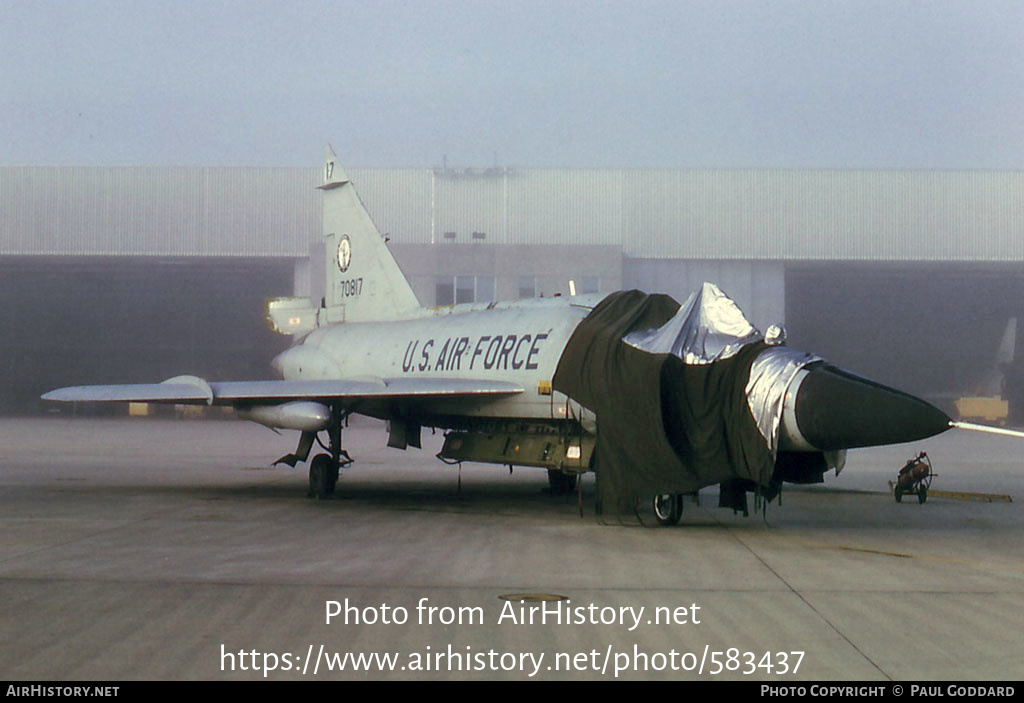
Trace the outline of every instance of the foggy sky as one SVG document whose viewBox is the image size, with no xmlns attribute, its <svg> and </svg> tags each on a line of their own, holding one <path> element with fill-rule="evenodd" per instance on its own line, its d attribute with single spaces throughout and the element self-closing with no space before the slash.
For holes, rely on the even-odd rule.
<svg viewBox="0 0 1024 703">
<path fill-rule="evenodd" d="M 471 0 L 277 2 L 273 1 L 0 0 L 0 165 L 63 164 L 315 165 L 327 140 L 350 165 L 417 166 L 448 164 L 573 167 L 1024 168 L 1024 2 L 838 2 L 840 1 L 646 2 Z"/>
</svg>

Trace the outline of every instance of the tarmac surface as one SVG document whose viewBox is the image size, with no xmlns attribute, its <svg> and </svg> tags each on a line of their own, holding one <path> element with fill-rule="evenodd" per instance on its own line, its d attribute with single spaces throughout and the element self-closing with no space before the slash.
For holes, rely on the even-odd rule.
<svg viewBox="0 0 1024 703">
<path fill-rule="evenodd" d="M 602 679 L 870 680 L 998 680 L 1024 678 L 1024 445 L 1019 440 L 955 432 L 912 445 L 851 452 L 846 469 L 820 486 L 785 490 L 781 505 L 747 518 L 718 508 L 715 488 L 704 489 L 700 506 L 688 500 L 678 528 L 601 525 L 593 517 L 591 476 L 583 484 L 584 518 L 578 516 L 576 498 L 551 496 L 543 470 L 465 464 L 460 472 L 433 459 L 441 437 L 425 435 L 424 451 L 387 449 L 384 424 L 361 420 L 345 431 L 345 445 L 357 461 L 339 480 L 340 497 L 322 501 L 307 498 L 306 468 L 268 467 L 269 462 L 294 449 L 297 433 L 276 434 L 253 424 L 223 420 L 0 418 L 0 678 L 11 680 L 168 679 Z M 885 483 L 920 449 L 928 452 L 938 473 L 932 489 L 1009 494 L 1011 503 L 907 497 L 897 505 Z M 566 595 L 569 604 L 549 602 L 547 622 L 521 622 L 522 604 L 498 596 L 523 593 Z M 331 600 L 350 609 L 326 622 Z M 345 654 L 371 656 L 361 663 Z"/>
</svg>

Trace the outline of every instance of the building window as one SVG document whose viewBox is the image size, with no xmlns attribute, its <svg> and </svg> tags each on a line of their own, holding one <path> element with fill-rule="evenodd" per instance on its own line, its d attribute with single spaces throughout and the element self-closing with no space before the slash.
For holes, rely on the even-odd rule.
<svg viewBox="0 0 1024 703">
<path fill-rule="evenodd" d="M 444 276 L 436 278 L 435 287 L 435 305 L 446 305 L 470 303 L 491 302 L 495 300 L 495 278 L 491 276 Z"/>
<path fill-rule="evenodd" d="M 475 302 L 475 277 L 471 276 L 455 276 L 455 303 L 459 304 Z"/>
<path fill-rule="evenodd" d="M 520 276 L 518 286 L 519 293 L 518 294 L 518 299 L 536 298 L 536 278 L 533 276 Z"/>
<path fill-rule="evenodd" d="M 476 293 L 475 302 L 492 302 L 496 300 L 495 291 L 495 280 L 493 276 L 476 276 Z"/>
<path fill-rule="evenodd" d="M 441 306 L 454 304 L 455 300 L 455 292 L 454 279 L 450 276 L 446 277 L 440 277 L 436 279 L 435 294 L 435 304 Z"/>
</svg>

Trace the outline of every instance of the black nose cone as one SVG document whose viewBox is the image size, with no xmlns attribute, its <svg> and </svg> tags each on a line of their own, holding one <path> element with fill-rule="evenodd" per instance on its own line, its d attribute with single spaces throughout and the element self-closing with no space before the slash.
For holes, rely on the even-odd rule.
<svg viewBox="0 0 1024 703">
<path fill-rule="evenodd" d="M 823 364 L 812 369 L 803 380 L 796 397 L 795 412 L 799 430 L 808 443 L 821 450 L 833 450 L 910 442 L 933 436 L 949 428 L 950 418 L 939 409 L 918 398 L 855 375 L 834 366 Z"/>
</svg>

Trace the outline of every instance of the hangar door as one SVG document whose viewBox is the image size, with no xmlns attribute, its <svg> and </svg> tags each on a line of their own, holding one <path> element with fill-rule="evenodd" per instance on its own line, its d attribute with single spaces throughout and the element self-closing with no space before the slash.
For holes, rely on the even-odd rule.
<svg viewBox="0 0 1024 703">
<path fill-rule="evenodd" d="M 994 368 L 997 350 L 1011 316 L 1018 318 L 1018 331 L 1024 324 L 1024 269 L 1018 266 L 988 264 L 890 265 L 818 264 L 786 267 L 786 318 L 791 346 L 808 349 L 848 369 L 929 399 L 949 411 L 952 398 L 976 393 L 986 374 Z M 1018 338 L 1014 368 L 1022 370 L 1024 347 Z"/>
<path fill-rule="evenodd" d="M 0 325 L 0 413 L 27 413 L 58 410 L 55 405 L 38 400 L 40 394 L 57 386 L 158 381 L 187 372 L 213 380 L 271 378 L 269 359 L 288 345 L 288 338 L 270 332 L 263 320 L 263 302 L 266 297 L 292 294 L 293 262 L 260 260 L 166 261 L 111 259 L 83 261 L 33 258 L 0 260 L 0 299 L 4 307 Z"/>
</svg>

